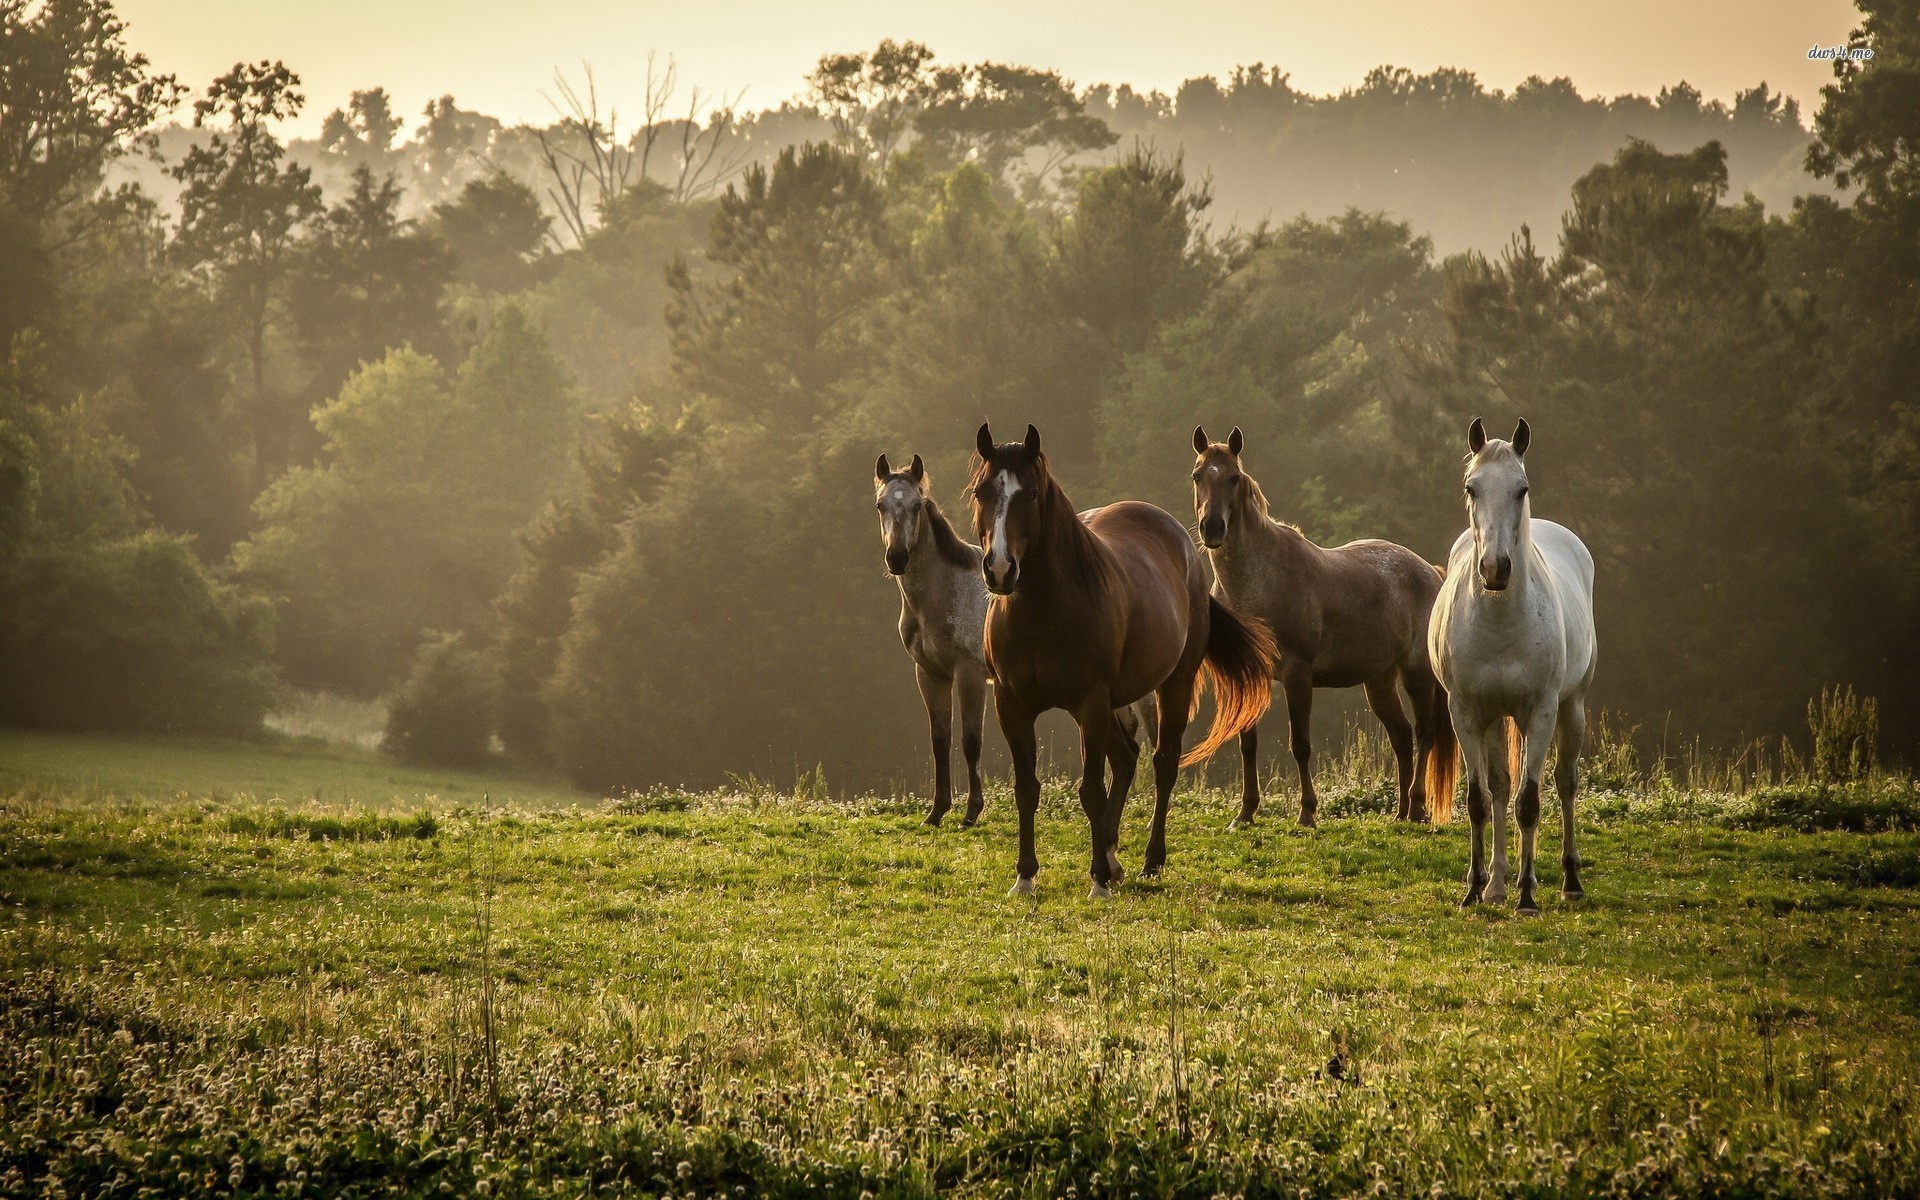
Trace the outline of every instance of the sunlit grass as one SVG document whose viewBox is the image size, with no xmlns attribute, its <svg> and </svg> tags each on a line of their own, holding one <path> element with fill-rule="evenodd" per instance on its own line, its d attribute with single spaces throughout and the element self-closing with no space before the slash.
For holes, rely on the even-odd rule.
<svg viewBox="0 0 1920 1200">
<path fill-rule="evenodd" d="M 1459 1194 L 1910 1194 L 1920 1182 L 1913 1116 L 1920 1059 L 1920 799 L 1896 780 L 1861 801 L 1905 833 L 1820 832 L 1834 797 L 1698 797 L 1688 808 L 1651 789 L 1594 798 L 1583 819 L 1589 900 L 1522 921 L 1503 909 L 1459 912 L 1466 830 L 1402 826 L 1377 816 L 1334 817 L 1309 834 L 1276 815 L 1246 832 L 1227 829 L 1237 796 L 1186 789 L 1176 799 L 1168 876 L 1087 901 L 1084 825 L 1066 782 L 1050 783 L 1041 816 L 1039 901 L 1012 900 L 1012 805 L 998 786 L 980 828 L 925 830 L 912 797 L 833 798 L 823 787 L 490 802 L 506 784 L 426 793 L 374 761 L 211 747 L 175 751 L 174 777 L 204 779 L 230 752 L 232 776 L 331 779 L 330 792 L 120 788 L 170 764 L 135 751 L 81 795 L 32 771 L 71 767 L 85 745 L 9 737 L 0 867 L 0 1191 L 289 1194 L 807 1194 L 1244 1195 Z M 1146 813 L 1133 805 L 1124 857 L 1137 866 Z M 1328 777 L 1368 779 L 1357 758 Z"/>
</svg>

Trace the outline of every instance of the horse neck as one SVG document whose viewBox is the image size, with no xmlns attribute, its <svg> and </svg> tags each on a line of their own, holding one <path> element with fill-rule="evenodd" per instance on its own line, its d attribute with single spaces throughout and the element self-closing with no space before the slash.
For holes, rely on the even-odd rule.
<svg viewBox="0 0 1920 1200">
<path fill-rule="evenodd" d="M 1257 586 L 1287 579 L 1297 580 L 1319 549 L 1297 529 L 1272 519 L 1263 505 L 1249 502 L 1240 505 L 1228 527 L 1226 538 L 1220 548 L 1211 552 L 1217 573 L 1233 592 L 1236 581 Z"/>
<path fill-rule="evenodd" d="M 1105 547 L 1080 519 L 1071 502 L 1057 482 L 1049 477 L 1046 482 L 1044 536 L 1044 552 L 1036 556 L 1030 552 L 1021 568 L 1024 581 L 1016 596 L 1031 589 L 1031 595 L 1053 598 L 1067 591 L 1088 590 L 1096 582 L 1092 577 L 1104 566 L 1106 555 Z"/>
<path fill-rule="evenodd" d="M 932 525 L 936 517 L 924 505 L 921 510 L 914 548 L 909 556 L 907 570 L 896 578 L 905 604 L 910 610 L 918 612 L 936 607 L 945 601 L 953 571 L 939 548 Z"/>
</svg>

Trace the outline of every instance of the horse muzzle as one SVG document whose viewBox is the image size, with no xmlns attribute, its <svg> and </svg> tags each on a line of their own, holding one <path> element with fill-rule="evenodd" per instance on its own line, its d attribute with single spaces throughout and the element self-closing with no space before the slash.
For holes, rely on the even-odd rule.
<svg viewBox="0 0 1920 1200">
<path fill-rule="evenodd" d="M 903 575 L 907 570 L 910 555 L 908 551 L 902 550 L 888 550 L 885 555 L 887 568 L 890 574 L 896 576 Z"/>
<path fill-rule="evenodd" d="M 990 561 L 983 566 L 983 573 L 988 591 L 996 595 L 1009 595 L 1016 589 L 1019 573 L 1018 561 L 1009 561 L 1004 570 L 996 572 Z"/>
<path fill-rule="evenodd" d="M 1207 517 L 1201 520 L 1199 527 L 1200 537 L 1204 546 L 1209 549 L 1218 549 L 1224 541 L 1226 530 L 1226 521 L 1222 518 Z"/>
<path fill-rule="evenodd" d="M 1502 555 L 1495 559 L 1483 559 L 1479 565 L 1479 571 L 1483 587 L 1489 591 L 1497 592 L 1506 590 L 1510 584 L 1512 563 L 1509 556 Z"/>
</svg>

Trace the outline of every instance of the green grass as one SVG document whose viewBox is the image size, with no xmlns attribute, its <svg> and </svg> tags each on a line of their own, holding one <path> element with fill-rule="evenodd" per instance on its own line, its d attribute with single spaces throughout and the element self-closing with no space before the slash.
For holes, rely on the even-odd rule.
<svg viewBox="0 0 1920 1200">
<path fill-rule="evenodd" d="M 911 799 L 660 792 L 608 803 L 521 780 L 398 770 L 371 759 L 266 748 L 8 736 L 0 746 L 0 1092 L 0 1194 L 479 1195 L 1431 1195 L 1913 1195 L 1920 1187 L 1920 843 L 1912 785 L 1882 780 L 1872 802 L 1685 796 L 1596 798 L 1582 817 L 1588 900 L 1524 921 L 1501 909 L 1458 911 L 1467 832 L 1343 816 L 1305 834 L 1277 820 L 1230 832 L 1227 793 L 1184 791 L 1175 798 L 1167 877 L 1086 900 L 1084 821 L 1064 784 L 1043 805 L 1038 902 L 1010 899 L 1014 816 L 1000 789 L 978 829 L 925 830 Z M 1879 834 L 1820 829 L 1828 812 L 1875 812 Z M 1146 813 L 1131 805 L 1124 858 L 1138 864 Z"/>
</svg>

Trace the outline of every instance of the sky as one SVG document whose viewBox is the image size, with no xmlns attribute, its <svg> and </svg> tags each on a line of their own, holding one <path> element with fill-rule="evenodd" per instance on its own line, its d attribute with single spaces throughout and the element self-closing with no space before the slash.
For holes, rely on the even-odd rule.
<svg viewBox="0 0 1920 1200">
<path fill-rule="evenodd" d="M 1355 85 L 1369 68 L 1386 63 L 1424 72 L 1443 65 L 1473 71 L 1487 87 L 1509 88 L 1530 74 L 1571 77 L 1583 94 L 1651 93 L 1681 79 L 1729 103 L 1736 91 L 1762 81 L 1797 98 L 1809 117 L 1832 66 L 1807 60 L 1809 47 L 1842 42 L 1858 18 L 1848 0 L 1314 0 L 1189 0 L 1149 4 L 1136 0 L 979 0 L 909 3 L 885 0 L 118 0 L 131 44 L 196 91 L 239 59 L 281 58 L 303 77 L 309 106 L 288 132 L 308 135 L 356 89 L 384 86 L 408 115 L 441 94 L 510 122 L 552 120 L 555 69 L 580 79 L 582 63 L 591 63 L 603 99 L 629 114 L 639 113 L 648 50 L 676 59 L 682 81 L 714 94 L 744 92 L 743 109 L 770 108 L 803 92 L 805 76 L 822 54 L 867 49 L 884 37 L 922 41 L 945 62 L 1001 61 L 1055 69 L 1081 87 L 1103 82 L 1173 92 L 1183 80 L 1258 61 L 1289 71 L 1296 89 L 1324 94 Z"/>
</svg>

